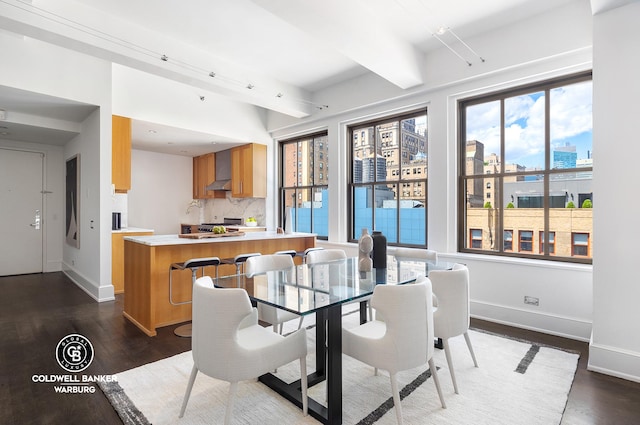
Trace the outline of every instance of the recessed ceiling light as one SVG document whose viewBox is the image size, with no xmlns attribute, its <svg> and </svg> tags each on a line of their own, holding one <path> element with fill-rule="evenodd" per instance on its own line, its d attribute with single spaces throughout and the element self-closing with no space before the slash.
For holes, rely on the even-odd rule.
<svg viewBox="0 0 640 425">
<path fill-rule="evenodd" d="M 158 132 L 155 130 L 151 129 L 147 131 L 149 132 L 148 133 L 152 134 L 156 134 Z"/>
<path fill-rule="evenodd" d="M 6 136 L 12 134 L 8 132 L 0 132 L 1 137 L 2 136 Z"/>
</svg>

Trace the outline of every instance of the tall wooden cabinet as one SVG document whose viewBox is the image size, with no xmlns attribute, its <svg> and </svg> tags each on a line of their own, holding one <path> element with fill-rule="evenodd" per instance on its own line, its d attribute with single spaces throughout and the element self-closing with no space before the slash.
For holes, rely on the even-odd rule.
<svg viewBox="0 0 640 425">
<path fill-rule="evenodd" d="M 213 191 L 208 191 L 204 188 L 215 180 L 215 153 L 204 154 L 193 158 L 193 199 L 204 199 L 213 197 Z"/>
<path fill-rule="evenodd" d="M 126 117 L 112 115 L 112 182 L 115 186 L 115 192 L 124 193 L 131 189 L 131 119 Z"/>
<path fill-rule="evenodd" d="M 267 174 L 266 170 L 267 162 L 267 146 L 258 144 L 249 144 L 237 147 L 231 149 L 232 191 L 232 197 L 242 197 L 265 198 L 267 189 L 266 178 Z"/>
</svg>

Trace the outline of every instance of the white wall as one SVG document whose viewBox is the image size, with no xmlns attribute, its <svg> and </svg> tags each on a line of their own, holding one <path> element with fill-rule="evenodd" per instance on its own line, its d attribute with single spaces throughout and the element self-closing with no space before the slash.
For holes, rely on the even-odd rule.
<svg viewBox="0 0 640 425">
<path fill-rule="evenodd" d="M 128 193 L 128 226 L 153 229 L 155 234 L 175 234 L 180 232 L 180 223 L 199 223 L 198 214 L 198 208 L 192 208 L 192 213 L 187 216 L 186 212 L 192 197 L 192 158 L 188 157 L 156 153 L 133 149 L 132 154 L 131 189 Z"/>
<path fill-rule="evenodd" d="M 81 157 L 82 184 L 89 192 L 84 191 L 81 206 L 81 223 L 80 250 L 72 248 L 64 243 L 63 234 L 53 234 L 51 240 L 47 239 L 47 258 L 56 257 L 61 252 L 62 268 L 79 286 L 97 300 L 113 299 L 113 288 L 111 284 L 111 229 L 110 206 L 102 210 L 100 205 L 110 205 L 111 167 L 111 125 L 100 125 L 101 121 L 111 123 L 111 66 L 107 62 L 31 39 L 13 36 L 2 33 L 0 37 L 0 49 L 3 53 L 3 62 L 0 68 L 0 85 L 8 86 L 94 105 L 102 106 L 82 124 L 82 134 L 54 155 L 47 163 L 54 170 L 58 169 L 62 179 L 60 183 L 64 189 L 64 172 L 66 159 L 78 153 Z M 64 205 L 64 190 L 60 190 L 60 195 L 48 196 L 54 204 Z M 94 220 L 94 229 L 90 229 L 90 220 Z"/>
<path fill-rule="evenodd" d="M 331 173 L 329 187 L 330 218 L 329 241 L 322 245 L 347 247 L 347 166 L 347 125 L 418 108 L 428 108 L 429 132 L 429 163 L 428 246 L 438 251 L 442 259 L 467 263 L 472 274 L 472 314 L 476 317 L 587 341 L 590 337 L 592 317 L 592 267 L 554 262 L 457 254 L 456 186 L 457 178 L 457 131 L 456 104 L 459 99 L 584 70 L 591 69 L 592 19 L 588 2 L 576 1 L 549 14 L 540 15 L 470 40 L 465 40 L 486 59 L 486 63 L 476 62 L 471 68 L 444 48 L 429 57 L 427 86 L 407 91 L 394 88 L 372 74 L 327 89 L 314 95 L 314 100 L 330 106 L 309 119 L 297 121 L 273 113 L 268 122 L 274 138 L 281 139 L 322 129 L 328 129 Z M 523 304 L 525 294 L 540 298 L 540 304 L 537 308 Z M 278 162 L 273 159 L 274 171 Z"/>
<path fill-rule="evenodd" d="M 639 314 L 640 287 L 637 271 L 632 267 L 637 261 L 637 241 L 640 237 L 640 229 L 637 225 L 637 199 L 634 188 L 637 177 L 637 162 L 640 157 L 640 145 L 638 141 L 638 112 L 637 101 L 640 97 L 640 83 L 638 79 L 640 38 L 640 3 L 634 3 L 594 16 L 594 129 L 594 189 L 598 206 L 594 210 L 594 321 L 589 361 L 589 368 L 640 382 L 640 321 Z"/>
</svg>

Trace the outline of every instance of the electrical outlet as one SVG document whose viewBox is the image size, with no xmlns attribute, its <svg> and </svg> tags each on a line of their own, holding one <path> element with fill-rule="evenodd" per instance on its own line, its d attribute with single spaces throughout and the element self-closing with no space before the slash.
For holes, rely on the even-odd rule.
<svg viewBox="0 0 640 425">
<path fill-rule="evenodd" d="M 530 305 L 539 306 L 539 298 L 530 296 L 524 296 L 524 303 Z"/>
</svg>

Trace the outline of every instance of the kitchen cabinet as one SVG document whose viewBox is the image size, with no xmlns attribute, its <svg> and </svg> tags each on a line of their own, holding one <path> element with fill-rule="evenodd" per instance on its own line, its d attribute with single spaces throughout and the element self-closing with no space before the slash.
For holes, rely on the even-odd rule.
<svg viewBox="0 0 640 425">
<path fill-rule="evenodd" d="M 131 187 L 131 119 L 126 117 L 112 115 L 112 182 L 115 187 L 115 191 L 119 193 L 126 193 Z"/>
<path fill-rule="evenodd" d="M 255 144 L 248 144 L 231 149 L 232 195 L 239 198 L 247 197 L 260 198 L 265 198 L 267 186 L 266 184 L 267 176 L 266 170 L 267 162 L 267 149 L 265 145 Z"/>
<path fill-rule="evenodd" d="M 215 153 L 204 154 L 193 158 L 193 199 L 202 199 L 219 198 L 225 196 L 224 192 L 206 190 L 206 186 L 215 181 Z"/>
<path fill-rule="evenodd" d="M 140 236 L 153 235 L 152 231 L 143 230 L 145 231 L 120 231 L 112 233 L 112 284 L 114 287 L 114 293 L 119 294 L 125 292 L 124 277 L 124 236 Z"/>
</svg>

